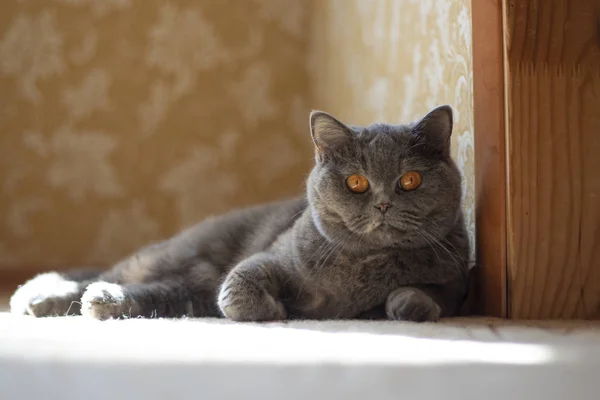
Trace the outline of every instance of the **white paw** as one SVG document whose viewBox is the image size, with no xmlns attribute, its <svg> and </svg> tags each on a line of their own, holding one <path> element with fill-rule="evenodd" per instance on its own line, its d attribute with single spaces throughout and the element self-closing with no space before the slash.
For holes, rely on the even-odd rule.
<svg viewBox="0 0 600 400">
<path fill-rule="evenodd" d="M 130 316 L 135 304 L 133 300 L 125 293 L 122 286 L 117 284 L 100 281 L 90 284 L 86 289 L 81 299 L 81 315 L 88 316 L 97 319 L 102 320 L 118 318 L 126 318 Z"/>
<path fill-rule="evenodd" d="M 37 276 L 19 287 L 10 299 L 10 307 L 11 313 L 24 315 L 25 314 L 38 317 L 49 316 L 57 316 L 77 314 L 79 310 L 79 305 L 80 289 L 77 282 L 67 280 L 55 272 L 49 272 Z"/>
</svg>

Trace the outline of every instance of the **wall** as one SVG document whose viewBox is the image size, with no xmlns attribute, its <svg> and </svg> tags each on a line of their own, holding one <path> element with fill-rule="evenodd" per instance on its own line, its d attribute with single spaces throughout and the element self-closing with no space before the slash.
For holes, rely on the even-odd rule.
<svg viewBox="0 0 600 400">
<path fill-rule="evenodd" d="M 472 244 L 475 235 L 474 196 L 473 112 L 471 30 L 471 0 L 389 0 L 368 1 L 327 0 L 315 2 L 313 13 L 314 24 L 311 34 L 312 51 L 310 63 L 314 89 L 312 105 L 332 113 L 345 122 L 357 124 L 368 124 L 375 121 L 385 121 L 393 123 L 406 123 L 418 118 L 437 105 L 449 104 L 453 107 L 455 122 L 452 151 L 464 176 L 464 208 Z"/>
<path fill-rule="evenodd" d="M 308 113 L 308 79 L 304 61 L 307 45 L 307 14 L 301 0 L 281 2 L 277 1 L 210 2 L 137 0 L 28 0 L 3 3 L 0 23 L 0 265 L 18 267 L 111 262 L 149 241 L 163 238 L 209 214 L 248 204 L 299 193 L 313 158 L 307 127 Z"/>
<path fill-rule="evenodd" d="M 407 123 L 441 102 L 454 106 L 456 123 L 453 151 L 465 176 L 465 208 L 470 231 L 474 235 L 470 2 L 442 0 L 314 0 L 215 1 L 211 2 L 140 0 L 24 0 L 4 4 L 0 21 L 0 265 L 16 267 L 110 263 L 148 241 L 163 238 L 207 215 L 300 192 L 313 158 L 306 121 L 310 108 L 322 108 L 350 123 L 368 123 L 378 120 Z"/>
</svg>

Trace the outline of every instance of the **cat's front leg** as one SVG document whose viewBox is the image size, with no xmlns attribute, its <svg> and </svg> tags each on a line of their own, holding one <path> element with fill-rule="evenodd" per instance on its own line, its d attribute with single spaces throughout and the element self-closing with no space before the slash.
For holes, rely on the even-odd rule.
<svg viewBox="0 0 600 400">
<path fill-rule="evenodd" d="M 285 307 L 279 298 L 279 294 L 281 290 L 282 270 L 273 256 L 266 253 L 260 253 L 242 261 L 230 271 L 220 289 L 218 300 L 219 307 L 224 316 L 235 321 L 262 321 L 281 320 L 286 318 L 287 314 Z"/>
<path fill-rule="evenodd" d="M 386 314 L 389 319 L 396 320 L 419 322 L 435 322 L 439 320 L 442 313 L 442 308 L 431 295 L 422 289 L 410 286 L 401 287 L 392 292 L 387 298 L 385 308 Z"/>
</svg>

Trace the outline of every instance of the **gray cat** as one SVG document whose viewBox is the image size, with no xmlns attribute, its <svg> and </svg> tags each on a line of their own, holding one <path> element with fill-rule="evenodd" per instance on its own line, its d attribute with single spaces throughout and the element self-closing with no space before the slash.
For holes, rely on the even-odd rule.
<svg viewBox="0 0 600 400">
<path fill-rule="evenodd" d="M 223 316 L 238 321 L 264 321 L 290 318 L 333 319 L 386 317 L 393 320 L 431 321 L 456 314 L 467 292 L 469 246 L 461 210 L 461 176 L 450 155 L 452 109 L 441 105 L 418 122 L 408 125 L 375 124 L 368 127 L 350 127 L 324 112 L 313 112 L 310 117 L 310 128 L 316 151 L 316 163 L 308 179 L 306 195 L 295 199 L 236 211 L 204 221 L 170 239 L 144 248 L 107 271 L 83 271 L 42 274 L 21 286 L 11 298 L 12 313 L 42 316 L 81 314 L 100 319 L 135 317 Z"/>
</svg>

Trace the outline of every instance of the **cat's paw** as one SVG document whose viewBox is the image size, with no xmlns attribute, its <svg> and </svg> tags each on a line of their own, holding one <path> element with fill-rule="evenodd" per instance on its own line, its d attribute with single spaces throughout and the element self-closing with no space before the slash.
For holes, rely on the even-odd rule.
<svg viewBox="0 0 600 400">
<path fill-rule="evenodd" d="M 441 315 L 441 307 L 426 293 L 419 289 L 411 287 L 401 287 L 390 294 L 386 302 L 386 314 L 389 319 L 396 320 L 419 322 L 435 322 L 439 320 Z"/>
<path fill-rule="evenodd" d="M 269 321 L 282 320 L 286 318 L 287 314 L 286 310 L 282 302 L 276 299 L 264 289 L 261 288 L 244 280 L 239 280 L 234 277 L 227 279 L 223 285 L 219 294 L 218 301 L 219 308 L 225 317 L 235 321 Z"/>
<path fill-rule="evenodd" d="M 128 296 L 121 285 L 101 281 L 90 284 L 86 289 L 81 299 L 81 314 L 96 319 L 102 320 L 122 318 L 126 318 L 130 316 L 135 304 L 133 300 Z"/>
<path fill-rule="evenodd" d="M 80 288 L 78 283 L 67 280 L 59 274 L 55 272 L 49 272 L 37 276 L 19 287 L 10 299 L 10 309 L 12 314 L 29 315 L 37 317 L 75 315 L 80 313 Z"/>
</svg>

